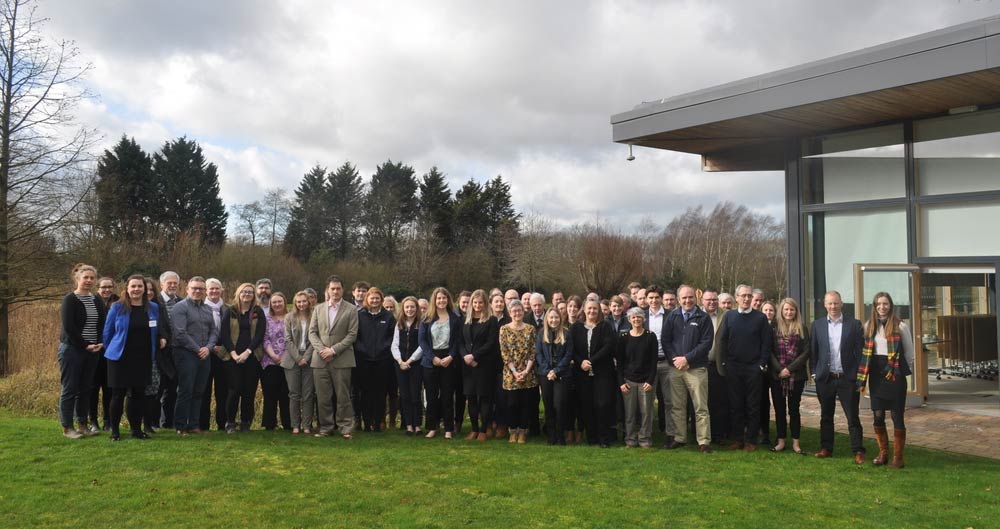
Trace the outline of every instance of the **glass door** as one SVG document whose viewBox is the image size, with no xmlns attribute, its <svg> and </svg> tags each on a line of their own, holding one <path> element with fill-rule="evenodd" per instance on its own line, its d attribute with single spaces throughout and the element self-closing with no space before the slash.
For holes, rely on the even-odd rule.
<svg viewBox="0 0 1000 529">
<path fill-rule="evenodd" d="M 874 296 L 878 293 L 885 292 L 890 295 L 896 307 L 897 314 L 910 329 L 915 344 L 920 344 L 921 340 L 914 338 L 923 335 L 921 326 L 923 322 L 920 317 L 914 317 L 915 292 L 920 292 L 920 269 L 917 265 L 901 264 L 854 264 L 855 299 L 854 316 L 864 324 L 873 309 Z M 927 396 L 927 363 L 925 354 L 916 354 L 916 365 L 912 369 L 914 375 L 907 378 L 909 388 L 907 402 L 909 406 L 920 405 Z"/>
</svg>

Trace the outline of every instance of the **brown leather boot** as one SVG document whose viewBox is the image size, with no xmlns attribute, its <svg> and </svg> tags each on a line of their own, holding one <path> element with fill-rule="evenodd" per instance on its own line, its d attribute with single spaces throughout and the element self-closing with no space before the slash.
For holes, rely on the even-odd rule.
<svg viewBox="0 0 1000 529">
<path fill-rule="evenodd" d="M 885 465 L 888 461 L 888 445 L 889 443 L 887 430 L 885 426 L 875 426 L 874 428 L 875 436 L 879 449 L 877 457 L 873 459 L 872 463 L 876 466 Z"/>
<path fill-rule="evenodd" d="M 906 430 L 902 429 L 894 428 L 893 458 L 891 463 L 888 465 L 894 468 L 904 468 L 904 453 L 906 441 Z"/>
</svg>

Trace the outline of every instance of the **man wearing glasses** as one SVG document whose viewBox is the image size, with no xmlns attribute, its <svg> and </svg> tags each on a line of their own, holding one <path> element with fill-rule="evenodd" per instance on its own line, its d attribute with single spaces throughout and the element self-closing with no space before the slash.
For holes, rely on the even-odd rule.
<svg viewBox="0 0 1000 529">
<path fill-rule="evenodd" d="M 752 288 L 747 285 L 739 285 L 736 290 L 737 309 L 725 313 L 719 336 L 719 354 L 723 355 L 726 383 L 729 391 L 732 448 L 751 452 L 756 449 L 760 418 L 760 406 L 762 386 L 762 373 L 767 366 L 773 347 L 773 332 L 764 314 L 752 309 Z"/>
</svg>

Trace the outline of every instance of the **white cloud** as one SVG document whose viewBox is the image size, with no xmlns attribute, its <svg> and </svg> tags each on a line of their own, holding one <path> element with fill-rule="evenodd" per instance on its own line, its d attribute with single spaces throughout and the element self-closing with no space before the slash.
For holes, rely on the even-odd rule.
<svg viewBox="0 0 1000 529">
<path fill-rule="evenodd" d="M 564 225 L 593 218 L 595 214 L 626 227 L 648 216 L 664 223 L 687 206 L 731 199 L 781 217 L 783 202 L 781 178 L 773 174 L 701 173 L 697 156 L 638 149 L 636 162 L 625 163 L 625 148 L 610 142 L 609 116 L 638 104 L 985 16 L 997 11 L 990 2 L 946 3 L 934 0 L 811 2 L 776 0 L 763 2 L 626 0 L 529 2 L 452 0 L 414 3 L 383 1 L 196 1 L 158 2 L 52 0 L 42 4 L 51 36 L 73 39 L 95 66 L 88 83 L 102 98 L 81 108 L 80 120 L 105 132 L 107 146 L 126 133 L 152 151 L 180 134 L 199 141 L 220 171 L 223 199 L 228 203 L 250 201 L 267 186 L 295 189 L 303 173 L 315 163 L 333 168 L 350 159 L 367 178 L 386 158 L 410 164 L 421 174 L 435 164 L 448 174 L 453 191 L 470 177 L 482 181 L 499 173 L 511 181 L 517 207 L 534 207 Z"/>
</svg>

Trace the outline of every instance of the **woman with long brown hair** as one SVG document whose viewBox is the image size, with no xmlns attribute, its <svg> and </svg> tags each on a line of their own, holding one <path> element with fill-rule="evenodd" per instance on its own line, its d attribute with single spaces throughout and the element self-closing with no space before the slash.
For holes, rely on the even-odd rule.
<svg viewBox="0 0 1000 529">
<path fill-rule="evenodd" d="M 864 345 L 857 373 L 857 383 L 859 391 L 863 391 L 867 381 L 874 420 L 874 430 L 879 449 L 878 456 L 872 461 L 875 466 L 888 464 L 894 468 L 903 468 L 906 431 L 904 420 L 907 386 L 906 377 L 912 374 L 915 363 L 914 345 L 908 326 L 898 317 L 892 297 L 886 292 L 879 292 L 873 297 L 872 310 L 864 329 Z M 893 460 L 888 463 L 888 434 L 884 415 L 888 409 L 891 415 L 894 427 Z"/>
<path fill-rule="evenodd" d="M 422 407 L 421 392 L 423 373 L 420 362 L 424 353 L 419 344 L 419 308 L 417 298 L 413 296 L 406 296 L 398 306 L 398 312 L 396 318 L 396 326 L 391 347 L 392 355 L 396 363 L 396 373 L 399 391 L 401 425 L 406 431 L 406 435 L 421 434 Z"/>
<path fill-rule="evenodd" d="M 806 369 L 809 356 L 809 337 L 805 327 L 796 301 L 791 298 L 785 298 L 778 305 L 780 314 L 775 317 L 775 345 L 769 361 L 771 373 L 770 390 L 774 407 L 777 438 L 776 444 L 769 450 L 779 452 L 785 449 L 786 436 L 790 425 L 793 452 L 803 454 L 800 444 L 801 421 L 799 409 L 802 395 L 807 378 Z"/>
<path fill-rule="evenodd" d="M 287 346 L 284 321 L 288 313 L 286 296 L 281 292 L 274 292 L 268 301 L 270 311 L 266 313 L 267 322 L 263 346 L 264 354 L 261 360 L 262 371 L 261 378 L 261 387 L 263 395 L 262 426 L 269 431 L 277 428 L 279 417 L 283 429 L 291 431 L 289 392 L 282 362 L 287 353 Z"/>
<path fill-rule="evenodd" d="M 462 331 L 461 347 L 464 393 L 467 398 L 471 430 L 465 440 L 487 441 L 488 436 L 486 432 L 492 422 L 494 394 L 496 389 L 496 378 L 499 371 L 499 333 L 498 320 L 492 317 L 485 291 L 480 289 L 471 294 L 469 305 Z"/>
<path fill-rule="evenodd" d="M 420 363 L 423 367 L 427 405 L 426 426 L 427 431 L 426 438 L 436 437 L 439 422 L 443 417 L 446 439 L 450 439 L 454 436 L 455 418 L 453 411 L 453 402 L 459 359 L 459 344 L 462 322 L 459 316 L 455 313 L 450 292 L 445 287 L 437 287 L 432 292 L 429 307 L 419 328 L 418 341 L 423 353 Z"/>
<path fill-rule="evenodd" d="M 572 416 L 570 412 L 571 400 L 573 348 L 572 338 L 557 309 L 551 308 L 545 313 L 543 329 L 538 334 L 536 349 L 536 375 L 540 382 L 545 411 L 545 429 L 549 436 L 548 445 L 564 445 L 572 438 L 571 424 Z"/>
<path fill-rule="evenodd" d="M 236 290 L 232 306 L 228 310 L 228 320 L 222 323 L 221 333 L 224 349 L 220 357 L 224 360 L 227 377 L 228 392 L 226 402 L 227 421 L 226 430 L 228 434 L 249 431 L 254 417 L 254 401 L 261 370 L 260 360 L 263 356 L 262 344 L 266 330 L 266 318 L 262 309 L 258 306 L 254 285 L 250 283 L 243 283 Z M 237 424 L 237 412 L 239 412 L 239 421 Z"/>
</svg>

